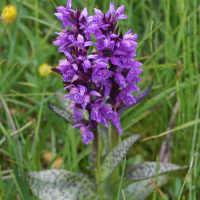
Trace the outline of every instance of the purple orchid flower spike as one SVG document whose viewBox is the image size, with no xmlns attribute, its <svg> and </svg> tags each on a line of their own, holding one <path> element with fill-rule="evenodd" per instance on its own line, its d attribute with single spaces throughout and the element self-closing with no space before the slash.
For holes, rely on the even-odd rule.
<svg viewBox="0 0 200 200">
<path fill-rule="evenodd" d="M 123 5 L 115 10 L 113 2 L 111 2 L 108 12 L 105 14 L 99 9 L 94 9 L 95 15 L 90 17 L 86 7 L 82 11 L 72 9 L 72 1 L 68 0 L 66 8 L 61 6 L 57 7 L 58 13 L 56 15 L 63 25 L 62 32 L 56 33 L 58 36 L 54 44 L 60 47 L 57 50 L 65 55 L 66 59 L 59 61 L 59 65 L 54 71 L 62 75 L 65 88 L 68 94 L 64 95 L 63 99 L 67 99 L 71 102 L 69 107 L 74 113 L 67 117 L 65 112 L 64 117 L 67 121 L 73 122 L 74 127 L 81 127 L 81 131 L 83 143 L 87 144 L 92 141 L 97 128 L 100 123 L 108 128 L 108 121 L 114 124 L 119 134 L 122 134 L 122 129 L 120 123 L 120 114 L 125 110 L 137 104 L 150 92 L 152 84 L 147 90 L 133 97 L 132 93 L 140 90 L 136 84 L 142 80 L 138 76 L 144 71 L 140 68 L 143 64 L 135 60 L 137 43 L 137 34 L 133 34 L 132 30 L 128 30 L 124 35 L 118 33 L 119 27 L 117 24 L 119 20 L 128 18 L 123 13 L 126 6 Z M 87 111 L 89 117 L 88 121 L 84 119 L 82 111 Z M 57 107 L 49 105 L 55 112 L 59 114 Z M 91 38 L 95 39 L 93 42 Z"/>
</svg>

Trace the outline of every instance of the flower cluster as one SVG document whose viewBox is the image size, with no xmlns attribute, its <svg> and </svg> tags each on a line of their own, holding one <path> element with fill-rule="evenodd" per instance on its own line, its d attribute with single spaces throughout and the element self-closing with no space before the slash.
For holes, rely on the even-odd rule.
<svg viewBox="0 0 200 200">
<path fill-rule="evenodd" d="M 108 126 L 108 120 L 115 125 L 119 133 L 122 134 L 119 115 L 121 113 L 120 109 L 122 106 L 129 106 L 137 102 L 131 93 L 141 90 L 135 84 L 141 80 L 138 76 L 143 70 L 139 68 L 142 64 L 132 58 L 136 56 L 136 51 L 137 43 L 135 42 L 137 35 L 130 30 L 123 35 L 119 31 L 119 27 L 116 23 L 121 19 L 125 19 L 128 17 L 123 14 L 124 10 L 124 5 L 115 10 L 113 3 L 110 3 L 110 7 L 106 15 L 99 9 L 94 9 L 95 15 L 89 16 L 87 9 L 85 7 L 81 13 L 78 9 L 73 10 L 71 7 L 71 0 L 68 0 L 66 7 L 61 6 L 57 7 L 58 13 L 55 14 L 62 23 L 63 28 L 61 33 L 56 33 L 58 36 L 54 44 L 59 46 L 58 52 L 63 52 L 67 59 L 60 60 L 57 68 L 62 75 L 65 88 L 69 93 L 63 97 L 68 99 L 72 104 L 68 107 L 74 111 L 74 121 L 78 123 L 73 127 L 81 127 L 81 131 L 83 143 L 88 144 L 94 137 L 92 130 L 96 129 L 99 123 Z M 88 124 L 82 124 L 76 121 L 83 120 L 83 115 L 81 110 L 88 110 L 89 118 Z M 95 38 L 93 42 L 90 38 Z"/>
</svg>

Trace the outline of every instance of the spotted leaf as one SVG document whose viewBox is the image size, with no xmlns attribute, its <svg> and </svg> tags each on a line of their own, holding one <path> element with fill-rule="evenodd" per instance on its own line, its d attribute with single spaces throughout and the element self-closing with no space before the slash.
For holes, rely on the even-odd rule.
<svg viewBox="0 0 200 200">
<path fill-rule="evenodd" d="M 134 165 L 130 166 L 125 172 L 125 176 L 124 177 L 128 180 L 136 180 L 145 179 L 147 178 L 156 176 L 156 162 L 144 162 Z M 174 171 L 185 168 L 186 166 L 185 167 L 181 167 L 173 164 L 167 163 L 165 163 L 159 162 L 159 166 L 158 173 L 159 175 L 165 173 L 172 171 Z"/>
<path fill-rule="evenodd" d="M 61 104 L 64 110 L 68 110 L 68 112 L 73 113 L 73 111 L 68 109 L 68 108 L 70 104 L 70 101 L 69 103 L 68 99 L 62 97 L 66 94 L 59 92 L 61 91 L 57 91 L 56 89 L 55 94 L 57 98 Z"/>
<path fill-rule="evenodd" d="M 56 169 L 51 169 L 53 170 L 49 170 L 37 172 L 28 172 L 27 177 L 28 182 L 33 193 L 40 198 L 44 200 L 78 200 L 94 200 L 96 197 L 96 188 L 95 184 L 82 174 L 80 174 L 72 172 L 66 170 Z"/>
<path fill-rule="evenodd" d="M 124 157 L 128 151 L 129 149 L 133 144 L 141 135 L 137 134 L 126 139 L 119 144 L 110 152 L 109 153 L 105 159 L 101 167 L 101 179 L 102 181 L 106 179 L 113 171 L 119 163 Z"/>
<path fill-rule="evenodd" d="M 137 200 L 142 200 L 146 199 L 147 196 L 153 192 L 154 188 L 155 188 L 150 179 L 146 179 L 146 180 L 139 181 L 131 184 L 125 188 L 123 189 L 126 199 Z M 160 187 L 165 184 L 167 183 L 167 176 L 165 175 L 161 176 L 159 176 L 158 179 L 157 186 Z M 155 181 L 155 178 L 152 179 Z"/>
<path fill-rule="evenodd" d="M 57 114 L 67 121 L 73 125 L 75 125 L 73 114 L 69 112 L 54 105 L 49 102 L 48 102 L 51 109 Z"/>
<path fill-rule="evenodd" d="M 72 113 L 71 113 L 66 110 L 60 108 L 54 105 L 49 102 L 48 102 L 51 109 L 57 114 L 67 121 L 73 125 L 74 125 L 78 123 L 82 123 L 82 124 L 86 125 L 88 124 L 88 120 L 85 119 L 79 120 L 75 123 L 74 121 L 74 117 Z"/>
</svg>

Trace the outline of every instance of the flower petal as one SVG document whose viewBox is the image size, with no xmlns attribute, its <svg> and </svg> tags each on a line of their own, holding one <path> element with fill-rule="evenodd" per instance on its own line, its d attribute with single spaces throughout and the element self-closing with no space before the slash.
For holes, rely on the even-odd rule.
<svg viewBox="0 0 200 200">
<path fill-rule="evenodd" d="M 90 93 L 90 95 L 92 95 L 96 96 L 101 97 L 101 94 L 97 92 L 94 90 L 93 89 Z"/>
<path fill-rule="evenodd" d="M 120 122 L 120 118 L 116 116 L 117 117 L 112 118 L 111 123 L 114 124 L 119 134 L 122 135 L 122 131 Z"/>
</svg>

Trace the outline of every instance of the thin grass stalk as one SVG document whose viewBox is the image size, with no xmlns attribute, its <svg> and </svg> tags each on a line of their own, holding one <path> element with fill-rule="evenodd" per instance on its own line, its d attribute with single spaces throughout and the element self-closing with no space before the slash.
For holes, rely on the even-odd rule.
<svg viewBox="0 0 200 200">
<path fill-rule="evenodd" d="M 127 200 L 125 198 L 125 195 L 123 190 L 122 188 L 122 192 L 123 200 Z"/>
<path fill-rule="evenodd" d="M 124 162 L 123 169 L 120 181 L 120 183 L 117 196 L 117 200 L 119 200 L 120 196 L 120 195 L 122 184 L 124 174 L 126 161 L 126 157 L 125 155 Z"/>
<path fill-rule="evenodd" d="M 176 87 L 176 96 L 179 108 L 178 109 L 178 121 L 177 125 L 180 125 L 181 123 L 181 101 L 179 87 L 179 83 L 182 72 L 182 65 L 181 60 L 178 60 L 177 65 L 176 74 L 177 72 Z"/>
<path fill-rule="evenodd" d="M 67 160 L 66 163 L 66 169 L 67 169 L 68 165 L 69 167 L 72 162 L 71 157 L 71 153 L 70 153 L 71 151 L 70 146 L 71 142 L 70 141 L 70 137 L 68 133 L 66 136 L 66 138 L 64 144 L 65 144 L 63 153 L 62 157 L 64 161 L 65 159 Z M 65 167 L 64 166 L 64 163 L 62 163 L 61 168 Z M 67 126 L 71 126 L 70 124 Z M 68 130 L 69 132 L 69 127 Z"/>
<path fill-rule="evenodd" d="M 166 0 L 164 3 L 165 19 L 165 25 L 166 29 L 165 34 L 165 44 L 166 42 L 165 49 L 165 60 L 167 68 L 168 68 L 169 58 L 169 52 L 168 47 L 170 40 L 169 41 L 170 27 L 170 0 Z"/>
<path fill-rule="evenodd" d="M 190 162 L 192 161 L 194 154 L 195 156 L 195 151 L 196 143 L 198 143 L 197 136 L 197 132 L 198 124 L 195 124 L 194 129 L 192 141 L 192 145 L 190 153 Z M 189 183 L 190 187 L 189 187 L 191 191 L 189 192 L 193 193 L 193 195 L 191 194 L 189 195 L 194 196 L 194 199 L 196 199 L 196 190 L 193 189 L 193 178 L 191 173 L 190 177 L 190 179 Z M 199 119 L 200 102 L 200 81 L 199 83 L 199 87 L 197 91 L 199 91 L 198 99 L 197 103 L 198 101 L 197 106 L 196 115 L 195 119 Z M 194 173 L 199 173 L 195 171 Z"/>
<path fill-rule="evenodd" d="M 71 147 L 72 157 L 72 163 L 75 163 L 78 159 L 77 148 L 77 144 L 78 142 L 76 138 L 75 131 L 76 131 L 75 129 L 71 129 L 70 132 Z M 74 168 L 74 171 L 77 172 L 79 171 L 78 165 L 77 164 Z"/>
<path fill-rule="evenodd" d="M 171 103 L 167 97 L 165 90 L 163 86 L 163 84 L 160 77 L 158 72 L 156 68 L 154 68 L 156 75 L 156 76 L 158 80 L 161 85 L 162 90 L 165 96 L 165 98 L 172 112 L 173 112 L 173 108 Z M 152 35 L 153 25 L 154 21 L 152 21 L 150 27 L 150 49 L 152 57 L 153 55 L 153 42 L 152 38 L 153 39 Z M 154 56 L 153 58 L 153 64 L 154 62 Z"/>
<path fill-rule="evenodd" d="M 194 16 L 194 28 L 193 26 L 194 30 L 194 37 L 193 41 L 194 41 L 193 47 L 194 51 L 194 70 L 196 75 L 198 72 L 198 62 L 197 47 L 197 10 L 196 12 L 197 4 L 197 0 L 194 0 L 194 11 L 195 9 Z"/>
<path fill-rule="evenodd" d="M 20 22 L 20 17 L 23 5 L 22 7 L 22 4 L 23 0 L 21 0 L 19 5 L 18 8 L 18 14 L 16 18 L 16 22 L 15 22 L 13 31 L 12 32 L 12 37 L 10 41 L 10 45 L 8 57 L 7 57 L 9 69 L 10 67 L 11 66 L 14 59 L 12 58 L 16 56 L 14 56 L 15 45 L 16 47 L 17 35 Z"/>
<path fill-rule="evenodd" d="M 38 147 L 39 137 L 39 130 L 41 121 L 41 117 L 43 108 L 44 98 L 44 94 L 42 97 L 40 109 L 38 114 L 37 123 L 35 134 L 33 145 L 31 151 L 31 158 L 35 158 L 33 159 L 37 162 L 35 163 L 38 168 L 40 164 L 40 160 L 37 159 L 38 154 L 37 153 L 36 148 Z"/>
<path fill-rule="evenodd" d="M 2 176 L 1 164 L 0 166 L 0 183 L 1 193 L 1 197 L 5 196 L 5 188 Z"/>
<path fill-rule="evenodd" d="M 52 156 L 52 160 L 55 158 L 56 154 L 56 143 L 55 134 L 53 128 L 51 130 L 51 146 Z M 54 164 L 53 164 L 51 168 L 54 168 Z"/>
<path fill-rule="evenodd" d="M 197 4 L 197 0 L 194 0 L 194 11 L 195 9 L 194 16 L 194 36 L 193 40 L 194 42 L 193 46 L 194 52 L 194 70 L 195 74 L 198 74 L 198 62 L 197 39 L 197 10 L 196 12 Z M 194 177 L 195 193 L 195 197 L 196 195 L 196 186 L 198 186 L 197 183 L 199 176 L 199 169 L 198 164 L 199 163 L 195 162 L 194 167 Z M 193 138 L 195 141 L 194 135 L 196 138 L 196 152 L 199 152 L 200 148 L 200 141 L 199 143 L 200 138 L 199 136 L 200 132 L 199 130 L 195 130 L 198 127 L 195 125 L 194 129 L 195 136 L 193 133 Z M 200 95 L 200 91 L 199 94 L 198 106 L 199 107 Z M 198 107 L 197 112 L 196 114 L 197 116 L 198 111 L 199 109 Z M 200 87 L 199 87 L 198 92 L 200 88 Z M 199 114 L 198 116 L 195 117 L 199 117 Z M 193 146 L 193 141 L 192 144 Z M 200 12 L 198 13 L 200 14 Z M 200 17 L 200 15 L 198 16 Z"/>
<path fill-rule="evenodd" d="M 35 0 L 35 18 L 39 18 L 39 9 L 38 0 Z M 39 32 L 38 34 L 39 26 L 38 21 L 35 21 L 35 30 L 36 38 L 39 39 Z"/>
<path fill-rule="evenodd" d="M 24 197 L 21 189 L 15 176 L 13 172 L 11 172 L 11 175 L 17 188 L 21 198 L 21 200 L 25 200 L 25 198 Z"/>
<path fill-rule="evenodd" d="M 191 175 L 191 170 L 194 163 L 194 155 L 191 161 L 190 166 L 185 178 L 180 191 L 178 198 L 178 200 L 182 199 L 181 198 L 182 193 L 185 185 L 188 178 L 189 174 Z M 192 200 L 192 199 L 191 198 L 191 200 Z"/>
<path fill-rule="evenodd" d="M 156 156 L 156 173 L 155 184 L 158 185 L 158 181 L 159 167 L 159 156 Z M 157 191 L 155 186 L 153 193 L 153 200 L 156 200 L 157 195 Z"/>
</svg>

